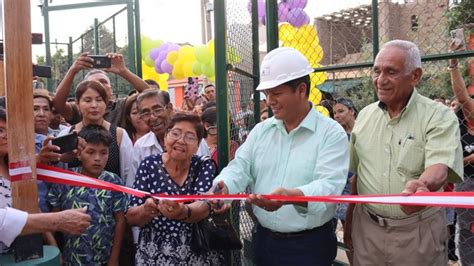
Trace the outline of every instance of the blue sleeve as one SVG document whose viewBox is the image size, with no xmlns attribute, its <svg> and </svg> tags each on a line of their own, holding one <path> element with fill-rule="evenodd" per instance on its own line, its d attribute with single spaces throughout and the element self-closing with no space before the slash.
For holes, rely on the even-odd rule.
<svg viewBox="0 0 474 266">
<path fill-rule="evenodd" d="M 128 206 L 128 197 L 125 193 L 119 192 L 112 192 L 113 204 L 114 204 L 113 209 L 114 212 L 125 212 Z M 112 177 L 111 183 L 112 183 L 119 185 L 123 185 L 123 182 L 121 178 L 115 174 L 111 173 Z"/>
<path fill-rule="evenodd" d="M 61 206 L 61 201 L 62 191 L 63 185 L 57 184 L 53 184 L 49 190 L 48 194 L 47 195 L 47 202 L 54 208 L 60 208 Z"/>
</svg>

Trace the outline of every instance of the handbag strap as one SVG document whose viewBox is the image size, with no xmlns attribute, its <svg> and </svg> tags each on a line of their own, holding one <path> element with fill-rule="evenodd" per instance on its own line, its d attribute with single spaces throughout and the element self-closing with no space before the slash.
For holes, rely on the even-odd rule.
<svg viewBox="0 0 474 266">
<path fill-rule="evenodd" d="M 206 161 L 210 160 L 214 165 L 214 169 L 216 170 L 216 165 L 214 161 L 208 156 L 201 156 L 200 158 L 199 156 L 198 162 L 194 168 L 193 170 L 192 179 L 191 185 L 192 189 L 195 189 L 195 183 L 197 179 L 202 166 Z"/>
</svg>

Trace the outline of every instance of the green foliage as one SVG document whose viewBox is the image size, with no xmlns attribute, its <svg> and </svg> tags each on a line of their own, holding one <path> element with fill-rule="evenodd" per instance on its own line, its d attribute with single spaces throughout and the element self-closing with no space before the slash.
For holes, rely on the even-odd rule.
<svg viewBox="0 0 474 266">
<path fill-rule="evenodd" d="M 449 10 L 447 11 L 446 15 L 448 19 L 448 29 L 451 30 L 458 28 L 460 28 L 467 24 L 472 23 L 474 23 L 474 1 L 472 0 L 462 0 L 459 4 L 453 7 Z"/>
<path fill-rule="evenodd" d="M 129 66 L 129 52 L 127 44 L 123 47 L 114 46 L 114 41 L 113 32 L 109 31 L 105 26 L 101 25 L 99 28 L 99 54 L 104 54 L 114 52 L 114 48 L 116 52 L 124 56 L 126 66 Z M 67 52 L 63 49 L 58 49 L 52 56 L 52 73 L 53 91 L 57 86 L 64 77 L 73 62 L 69 62 Z M 128 82 L 117 75 L 113 74 L 109 74 L 114 94 L 118 96 L 127 95 L 132 88 Z M 90 26 L 83 37 L 83 46 L 80 51 L 88 52 L 91 54 L 95 54 L 94 49 L 94 37 L 93 26 Z M 73 89 L 83 80 L 83 78 L 86 72 L 84 72 L 75 76 L 73 84 Z M 37 56 L 37 60 L 38 64 L 46 64 L 45 56 Z M 74 61 L 81 53 L 76 53 L 72 55 Z M 73 97 L 75 90 L 71 89 L 70 97 Z M 79 40 L 78 42 L 72 45 L 80 45 L 81 41 Z"/>
</svg>

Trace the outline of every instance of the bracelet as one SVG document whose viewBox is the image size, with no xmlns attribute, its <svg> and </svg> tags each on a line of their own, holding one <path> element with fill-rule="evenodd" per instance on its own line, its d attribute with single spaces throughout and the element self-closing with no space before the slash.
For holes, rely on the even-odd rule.
<svg viewBox="0 0 474 266">
<path fill-rule="evenodd" d="M 457 61 L 456 63 L 448 66 L 447 68 L 450 72 L 451 71 L 455 69 L 457 69 L 458 65 Z"/>
<path fill-rule="evenodd" d="M 186 216 L 184 218 L 178 219 L 181 221 L 182 221 L 186 220 L 190 218 L 192 214 L 192 210 L 191 209 L 188 205 L 184 205 L 184 207 L 188 210 L 184 211 L 186 212 Z"/>
</svg>

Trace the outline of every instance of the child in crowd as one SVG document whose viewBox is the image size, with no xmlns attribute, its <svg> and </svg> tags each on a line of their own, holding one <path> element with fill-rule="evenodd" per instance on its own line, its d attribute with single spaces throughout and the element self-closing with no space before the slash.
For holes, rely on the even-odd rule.
<svg viewBox="0 0 474 266">
<path fill-rule="evenodd" d="M 48 195 L 48 201 L 55 211 L 77 208 L 87 207 L 87 212 L 92 218 L 90 227 L 81 236 L 64 235 L 63 258 L 65 265 L 118 265 L 120 251 L 125 225 L 124 211 L 127 206 L 127 198 L 125 194 L 121 193 L 89 188 L 54 184 L 51 188 Z M 112 137 L 106 129 L 99 125 L 87 125 L 78 134 L 86 141 L 86 145 L 79 153 L 79 158 L 82 162 L 81 174 L 116 184 L 122 185 L 122 179 L 114 174 L 104 170 L 109 154 L 109 147 L 112 141 Z"/>
</svg>

